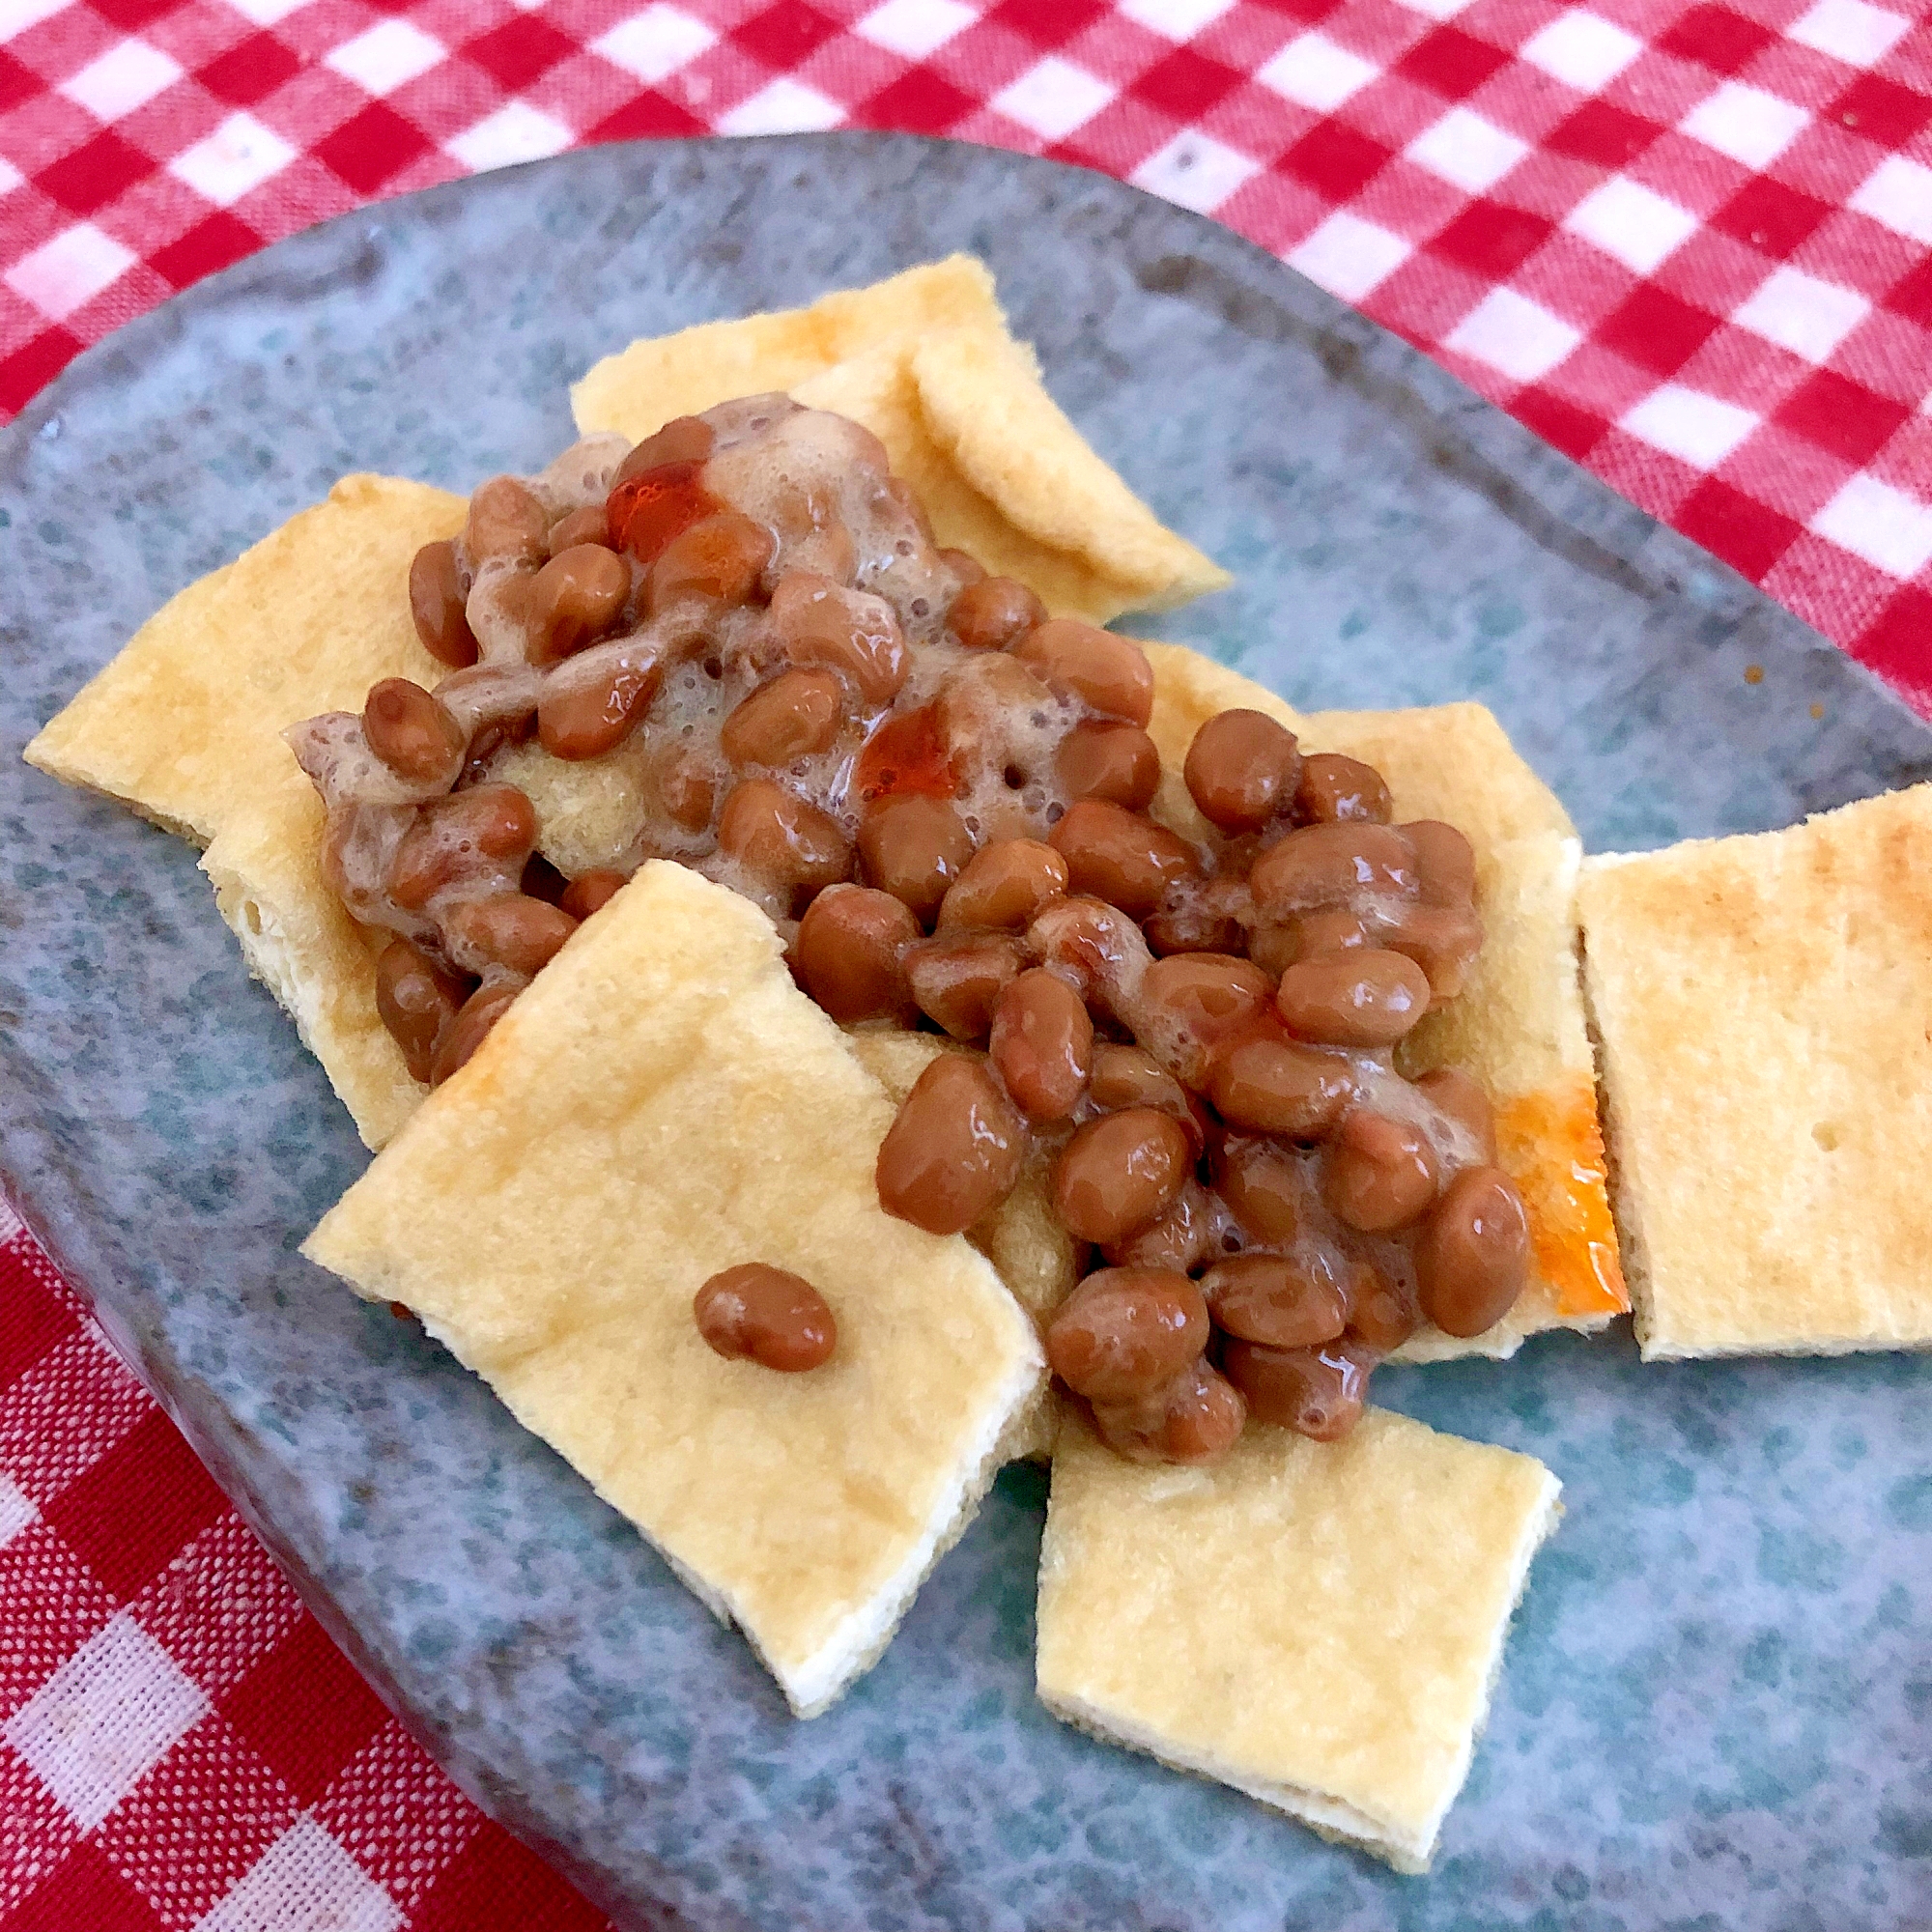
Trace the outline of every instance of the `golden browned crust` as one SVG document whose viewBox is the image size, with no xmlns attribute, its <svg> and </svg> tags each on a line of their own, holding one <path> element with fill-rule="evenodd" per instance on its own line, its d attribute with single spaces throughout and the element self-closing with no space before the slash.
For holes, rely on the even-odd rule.
<svg viewBox="0 0 1932 1932">
<path fill-rule="evenodd" d="M 1580 893 L 1590 998 L 1601 1036 L 1620 1216 L 1645 1358 L 1764 1352 L 1815 1353 L 1932 1346 L 1932 1195 L 1924 1185 L 1932 1146 L 1932 785 L 1850 805 L 1778 833 L 1684 843 L 1651 854 L 1586 861 Z"/>
</svg>

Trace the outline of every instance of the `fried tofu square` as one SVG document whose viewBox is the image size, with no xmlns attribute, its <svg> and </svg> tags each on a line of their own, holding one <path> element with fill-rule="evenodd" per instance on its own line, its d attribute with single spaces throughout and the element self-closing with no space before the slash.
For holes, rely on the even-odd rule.
<svg viewBox="0 0 1932 1932">
<path fill-rule="evenodd" d="M 1464 1779 L 1531 1558 L 1558 1518 L 1558 1480 L 1533 1458 L 1438 1434 L 1393 1412 L 1370 1411 L 1343 1442 L 1321 1444 L 1285 1430 L 1250 1424 L 1225 1463 L 1198 1470 L 1130 1463 L 1101 1445 L 1083 1420 L 1066 1420 L 1056 1451 L 1040 1568 L 1037 1668 L 1037 1693 L 1057 1716 L 1094 1734 L 1229 1785 L 1411 1873 L 1426 1869 L 1444 1816 Z"/>
<path fill-rule="evenodd" d="M 1780 832 L 1687 842 L 1654 853 L 1586 861 L 1580 890 L 1589 997 L 1601 1037 L 1619 1216 L 1636 1306 L 1635 1328 L 1645 1359 L 1756 1353 L 1828 1353 L 1932 1346 L 1932 784 L 1852 804 Z"/>
<path fill-rule="evenodd" d="M 1262 710 L 1296 733 L 1306 750 L 1343 753 L 1378 766 L 1390 787 L 1397 820 L 1441 818 L 1469 837 L 1477 858 L 1476 904 L 1486 925 L 1485 945 L 1462 997 L 1416 1028 L 1397 1057 L 1411 1077 L 1447 1063 L 1482 1081 L 1495 1103 L 1500 1162 L 1518 1185 L 1527 1208 L 1534 1251 L 1530 1280 L 1507 1317 L 1483 1335 L 1460 1340 L 1426 1326 L 1398 1351 L 1397 1360 L 1437 1360 L 1471 1354 L 1507 1358 L 1529 1335 L 1554 1328 L 1596 1331 L 1629 1308 L 1607 1192 L 1606 1163 L 1597 1109 L 1595 1072 L 1577 964 L 1576 893 L 1581 848 L 1563 806 L 1516 752 L 1492 713 L 1474 702 L 1396 711 L 1298 714 L 1266 689 L 1185 647 L 1150 643 L 1156 699 L 1150 728 L 1161 753 L 1164 779 L 1154 810 L 1185 834 L 1203 828 L 1181 778 L 1186 752 L 1202 723 L 1224 708 Z"/>
<path fill-rule="evenodd" d="M 674 418 L 759 390 L 785 390 L 799 403 L 850 416 L 881 438 L 896 474 L 920 493 L 941 545 L 968 550 L 991 571 L 1017 577 L 1031 585 L 1054 613 L 1104 622 L 1127 610 L 1166 610 L 1232 581 L 1199 550 L 1168 529 L 1092 448 L 1046 392 L 1033 351 L 1010 336 L 989 272 L 974 258 L 958 254 L 865 288 L 829 295 L 808 307 L 713 323 L 635 344 L 596 364 L 571 391 L 579 430 L 617 430 L 637 441 Z"/>
<path fill-rule="evenodd" d="M 26 748 L 26 760 L 62 781 L 103 793 L 206 849 L 201 865 L 251 968 L 290 1013 L 371 1147 L 382 1145 L 422 1096 L 375 1008 L 375 952 L 321 872 L 325 809 L 279 734 L 290 724 L 331 709 L 360 710 L 373 682 L 401 675 L 430 686 L 445 673 L 416 639 L 407 590 L 410 562 L 420 545 L 453 535 L 464 522 L 464 498 L 402 479 L 353 474 L 234 561 L 188 585 L 160 610 Z"/>
<path fill-rule="evenodd" d="M 646 1536 L 713 1611 L 739 1624 L 799 1715 L 818 1714 L 881 1652 L 929 1568 L 968 1520 L 992 1475 L 1003 1432 L 1044 1383 L 1043 1356 L 1030 1319 L 965 1239 L 932 1237 L 881 1211 L 872 1168 L 894 1110 L 836 1025 L 792 983 L 774 926 L 752 903 L 680 867 L 654 861 L 579 930 L 454 1076 L 439 1088 L 312 1234 L 302 1251 L 371 1299 L 400 1301 Z M 751 1261 L 801 1273 L 823 1293 L 838 1324 L 836 1351 L 823 1367 L 792 1376 L 713 1354 L 696 1330 L 692 1298 L 710 1274 Z"/>
</svg>

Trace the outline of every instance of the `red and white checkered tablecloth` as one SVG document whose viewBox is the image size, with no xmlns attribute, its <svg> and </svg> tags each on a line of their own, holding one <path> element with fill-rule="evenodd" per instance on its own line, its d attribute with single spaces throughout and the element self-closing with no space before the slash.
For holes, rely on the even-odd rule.
<svg viewBox="0 0 1932 1932">
<path fill-rule="evenodd" d="M 0 419 L 14 412 L 80 349 L 198 277 L 306 224 L 378 197 L 605 139 L 869 126 L 949 135 L 1094 165 L 1227 222 L 1428 352 L 1638 503 L 1725 558 L 1932 714 L 1932 18 L 1906 0 L 0 0 Z M 597 1916 L 450 1787 L 368 1694 L 31 1244 L 0 1214 L 0 1932 L 589 1927 Z"/>
<path fill-rule="evenodd" d="M 77 1300 L 0 1199 L 0 1929 L 29 1932 L 597 1932 L 607 1921 L 518 1841 L 481 1815 L 401 1728 L 338 1652 L 163 1414 L 108 1347 Z"/>
<path fill-rule="evenodd" d="M 355 0 L 0 0 L 0 410 L 14 411 L 80 347 L 213 269 L 327 214 L 467 172 L 615 138 L 868 126 L 939 133 L 1087 162 L 1222 219 L 1414 342 L 1650 511 L 1715 551 L 1932 713 L 1932 20 L 1909 0 L 437 0 L 380 9 Z"/>
</svg>

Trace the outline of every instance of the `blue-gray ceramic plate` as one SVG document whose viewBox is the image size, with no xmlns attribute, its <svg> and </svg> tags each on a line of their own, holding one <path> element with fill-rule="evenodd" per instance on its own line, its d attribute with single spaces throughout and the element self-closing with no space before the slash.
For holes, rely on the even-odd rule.
<svg viewBox="0 0 1932 1932">
<path fill-rule="evenodd" d="M 1627 1336 L 1536 1343 L 1516 1361 L 1388 1373 L 1378 1391 L 1435 1425 L 1536 1453 L 1565 1481 L 1569 1517 L 1536 1566 L 1489 1726 L 1431 1878 L 1401 1879 L 1240 1798 L 1061 1728 L 1032 1696 L 1032 1604 L 1044 1476 L 1009 1470 L 877 1668 L 827 1718 L 797 1724 L 738 1637 L 715 1624 L 639 1538 L 438 1348 L 299 1261 L 295 1244 L 366 1161 L 340 1105 L 232 944 L 185 845 L 23 767 L 18 749 L 161 601 L 362 468 L 465 488 L 492 469 L 535 468 L 570 436 L 566 383 L 632 336 L 809 298 L 959 247 L 984 256 L 1058 397 L 1133 486 L 1240 581 L 1163 626 L 1309 705 L 1488 700 L 1599 849 L 1770 825 L 1932 772 L 1932 735 L 1828 644 L 1402 345 L 1221 229 L 1090 173 L 910 137 L 837 136 L 600 148 L 377 207 L 283 242 L 143 318 L 84 356 L 0 439 L 5 675 L 0 684 L 0 1146 L 19 1205 L 353 1655 L 461 1780 L 630 1924 L 705 1928 L 1072 1928 L 1905 1926 L 1932 1916 L 1932 1368 L 1908 1356 L 1641 1368 Z"/>
</svg>

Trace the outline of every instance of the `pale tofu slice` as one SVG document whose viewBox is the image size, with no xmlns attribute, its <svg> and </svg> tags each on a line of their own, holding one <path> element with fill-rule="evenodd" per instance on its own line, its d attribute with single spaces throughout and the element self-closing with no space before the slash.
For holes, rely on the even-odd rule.
<svg viewBox="0 0 1932 1932">
<path fill-rule="evenodd" d="M 374 952 L 320 872 L 325 810 L 280 735 L 285 726 L 325 710 L 360 710 L 371 683 L 398 674 L 431 686 L 446 673 L 415 637 L 407 589 L 410 561 L 422 544 L 454 535 L 463 523 L 466 499 L 414 482 L 355 474 L 238 558 L 177 594 L 27 746 L 26 759 L 58 779 L 109 795 L 206 849 L 202 864 L 251 968 L 290 1012 L 371 1147 L 383 1145 L 423 1094 L 375 1010 Z"/>
<path fill-rule="evenodd" d="M 800 1716 L 818 1714 L 880 1654 L 925 1574 L 967 1522 L 992 1475 L 1004 1431 L 1043 1384 L 1044 1359 L 1030 1319 L 963 1237 L 934 1237 L 882 1212 L 873 1164 L 894 1109 L 833 1022 L 791 982 L 774 926 L 751 902 L 674 865 L 654 861 L 576 934 L 458 1073 L 437 1090 L 310 1236 L 302 1251 L 374 1300 L 399 1300 L 650 1540 L 710 1608 L 740 1625 Z M 692 1297 L 712 1272 L 755 1260 L 801 1273 L 823 1293 L 838 1321 L 838 1348 L 822 1368 L 791 1376 L 713 1354 L 696 1329 Z"/>
<path fill-rule="evenodd" d="M 1399 711 L 1298 714 L 1268 690 L 1182 646 L 1148 643 L 1156 677 L 1151 731 L 1163 758 L 1163 782 L 1154 810 L 1185 833 L 1205 829 L 1180 778 L 1187 750 L 1199 726 L 1218 711 L 1239 707 L 1263 711 L 1297 733 L 1305 750 L 1341 752 L 1378 766 L 1390 786 L 1397 819 L 1445 819 L 1468 836 L 1478 857 L 1477 904 L 1487 929 L 1484 949 L 1462 998 L 1416 1029 L 1400 1055 L 1411 1076 L 1449 1063 L 1483 1082 L 1496 1105 L 1500 1161 L 1525 1198 L 1534 1249 L 1531 1278 L 1509 1316 L 1485 1334 L 1464 1340 L 1426 1327 L 1398 1351 L 1397 1360 L 1437 1360 L 1477 1353 L 1506 1359 L 1529 1335 L 1554 1328 L 1596 1331 L 1629 1308 L 1606 1187 L 1606 1162 L 1597 1110 L 1594 1062 L 1579 980 L 1575 899 L 1581 847 L 1562 805 L 1517 753 L 1488 708 L 1470 702 Z"/>
<path fill-rule="evenodd" d="M 1558 1518 L 1556 1477 L 1527 1456 L 1437 1434 L 1394 1412 L 1370 1411 L 1342 1442 L 1319 1444 L 1289 1431 L 1251 1424 L 1223 1464 L 1195 1470 L 1132 1463 L 1102 1447 L 1082 1420 L 1065 1423 L 1055 1457 L 1040 1568 L 1037 1669 L 1038 1695 L 1056 1715 L 1094 1734 L 1235 1787 L 1330 1836 L 1358 1844 L 1406 1872 L 1426 1870 L 1444 1816 L 1464 1779 L 1532 1556 Z"/>
<path fill-rule="evenodd" d="M 971 257 L 953 256 L 866 288 L 830 295 L 809 307 L 705 325 L 632 346 L 595 365 L 571 393 L 580 430 L 616 430 L 638 440 L 672 419 L 760 389 L 784 390 L 800 403 L 848 415 L 881 438 L 897 474 L 920 493 L 941 544 L 968 550 L 994 572 L 1016 576 L 1033 587 L 1054 613 L 1103 622 L 1124 611 L 1168 609 L 1232 581 L 1208 557 L 1164 526 L 1088 444 L 1047 393 L 1032 350 L 1010 338 L 987 270 Z"/>
<path fill-rule="evenodd" d="M 1683 843 L 1655 853 L 1585 861 L 1580 895 L 1589 997 L 1600 1033 L 1619 1217 L 1645 1359 L 1752 1353 L 1822 1354 L 1932 1346 L 1932 784 L 1848 805 L 1777 833 Z"/>
</svg>

